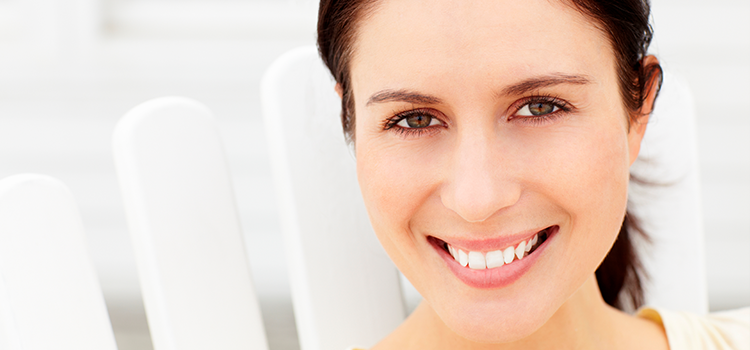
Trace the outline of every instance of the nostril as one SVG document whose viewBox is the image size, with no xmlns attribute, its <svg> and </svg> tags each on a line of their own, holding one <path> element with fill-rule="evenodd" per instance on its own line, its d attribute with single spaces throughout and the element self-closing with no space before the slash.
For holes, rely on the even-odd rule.
<svg viewBox="0 0 750 350">
<path fill-rule="evenodd" d="M 451 193 L 444 197 L 443 205 L 448 208 L 460 216 L 464 221 L 474 223 L 483 222 L 493 215 L 497 210 L 502 209 L 497 204 L 493 203 L 493 199 L 485 190 L 484 194 L 480 189 L 470 188 L 466 186 L 457 186 Z"/>
<path fill-rule="evenodd" d="M 521 195 L 521 185 L 497 171 L 493 172 L 480 169 L 465 169 L 457 172 L 441 190 L 440 197 L 444 206 L 457 214 L 466 222 L 475 223 L 486 221 L 498 212 L 517 203 Z"/>
</svg>

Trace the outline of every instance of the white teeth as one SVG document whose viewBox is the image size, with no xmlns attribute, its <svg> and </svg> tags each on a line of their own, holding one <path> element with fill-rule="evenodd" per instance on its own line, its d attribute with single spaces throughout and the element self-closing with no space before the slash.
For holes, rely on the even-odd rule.
<svg viewBox="0 0 750 350">
<path fill-rule="evenodd" d="M 499 267 L 512 262 L 517 259 L 520 260 L 527 256 L 528 254 L 538 241 L 538 235 L 534 235 L 530 240 L 521 242 L 515 247 L 511 246 L 501 250 L 491 251 L 486 253 L 471 251 L 465 251 L 446 244 L 448 252 L 461 266 L 477 270 L 484 269 L 489 269 Z"/>
<path fill-rule="evenodd" d="M 487 268 L 492 268 L 499 267 L 503 265 L 504 265 L 504 260 L 503 253 L 500 249 L 496 251 L 492 251 L 487 253 L 486 256 L 486 264 Z"/>
<path fill-rule="evenodd" d="M 458 260 L 459 264 L 465 267 L 467 266 L 468 262 L 468 257 L 467 253 L 462 250 L 459 249 L 458 252 Z"/>
<path fill-rule="evenodd" d="M 478 252 L 470 251 L 468 255 L 468 264 L 471 269 L 484 269 L 486 268 L 486 264 L 484 255 L 480 252 Z"/>
<path fill-rule="evenodd" d="M 515 252 L 513 247 L 512 246 L 507 248 L 503 251 L 504 263 L 507 264 L 511 263 L 514 259 Z"/>
<path fill-rule="evenodd" d="M 454 259 L 457 259 L 456 249 L 449 245 L 447 245 L 450 253 Z"/>
<path fill-rule="evenodd" d="M 524 256 L 526 243 L 527 242 L 523 241 L 516 247 L 515 251 L 516 255 L 519 260 L 523 258 Z"/>
</svg>

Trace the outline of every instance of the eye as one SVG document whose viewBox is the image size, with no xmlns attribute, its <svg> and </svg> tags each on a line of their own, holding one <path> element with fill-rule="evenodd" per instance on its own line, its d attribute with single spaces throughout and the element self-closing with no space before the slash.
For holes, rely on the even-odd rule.
<svg viewBox="0 0 750 350">
<path fill-rule="evenodd" d="M 442 118 L 442 114 L 438 111 L 430 108 L 419 108 L 398 113 L 386 119 L 383 123 L 383 130 L 389 130 L 404 137 L 418 137 L 431 135 L 443 129 L 446 125 Z"/>
<path fill-rule="evenodd" d="M 545 101 L 534 101 L 526 104 L 518 111 L 516 115 L 519 116 L 535 117 L 550 114 L 558 111 L 561 108 L 555 104 L 551 102 Z"/>
<path fill-rule="evenodd" d="M 508 117 L 508 121 L 514 121 L 518 123 L 534 126 L 539 126 L 556 121 L 560 118 L 569 115 L 569 113 L 575 110 L 575 107 L 570 104 L 565 100 L 554 96 L 533 96 L 517 101 L 512 108 L 517 111 Z"/>
<path fill-rule="evenodd" d="M 423 113 L 415 113 L 411 115 L 405 116 L 396 123 L 397 126 L 404 128 L 408 128 L 412 129 L 423 128 L 430 126 L 437 125 L 441 124 L 439 120 L 427 114 Z"/>
</svg>

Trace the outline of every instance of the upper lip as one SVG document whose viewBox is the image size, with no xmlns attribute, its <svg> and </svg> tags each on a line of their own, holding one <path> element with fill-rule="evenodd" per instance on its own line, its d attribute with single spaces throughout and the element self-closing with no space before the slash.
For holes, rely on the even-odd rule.
<svg viewBox="0 0 750 350">
<path fill-rule="evenodd" d="M 456 248 L 462 249 L 466 251 L 471 251 L 488 252 L 506 248 L 511 246 L 515 246 L 522 241 L 528 241 L 536 234 L 552 226 L 547 226 L 512 234 L 512 235 L 478 239 L 456 238 L 443 238 L 436 236 L 432 236 Z"/>
</svg>

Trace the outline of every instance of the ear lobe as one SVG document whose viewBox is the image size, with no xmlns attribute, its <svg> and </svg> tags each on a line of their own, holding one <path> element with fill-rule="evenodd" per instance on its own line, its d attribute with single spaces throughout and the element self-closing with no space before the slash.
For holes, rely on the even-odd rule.
<svg viewBox="0 0 750 350">
<path fill-rule="evenodd" d="M 636 160 L 639 153 L 642 140 L 645 134 L 649 118 L 649 115 L 642 115 L 634 119 L 630 124 L 630 128 L 628 132 L 629 161 L 629 165 L 632 165 Z"/>
<path fill-rule="evenodd" d="M 343 98 L 343 89 L 340 83 L 337 83 L 335 86 L 335 90 L 339 97 L 342 98 Z"/>
<path fill-rule="evenodd" d="M 657 67 L 655 72 L 648 77 L 649 80 L 644 88 L 647 93 L 642 106 L 631 120 L 628 134 L 629 150 L 630 157 L 629 161 L 631 166 L 639 154 L 641 143 L 646 131 L 647 126 L 661 83 L 661 77 L 659 63 L 658 59 L 652 55 L 648 55 L 642 61 L 643 67 Z"/>
</svg>

